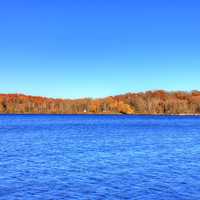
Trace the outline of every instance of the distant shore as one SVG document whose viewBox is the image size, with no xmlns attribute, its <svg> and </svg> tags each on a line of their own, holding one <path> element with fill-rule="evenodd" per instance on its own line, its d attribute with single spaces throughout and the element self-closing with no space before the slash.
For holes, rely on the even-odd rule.
<svg viewBox="0 0 200 200">
<path fill-rule="evenodd" d="M 134 93 L 130 93 L 102 98 L 98 98 L 64 99 L 59 99 L 36 96 L 25 95 L 21 94 L 0 94 L 0 113 L 11 114 L 79 114 L 101 114 L 105 115 L 116 114 L 139 115 L 166 115 L 189 116 L 196 116 L 200 115 L 200 91 L 183 92 L 185 91 L 170 92 L 162 90 L 158 90 L 154 91 L 151 91 Z"/>
</svg>

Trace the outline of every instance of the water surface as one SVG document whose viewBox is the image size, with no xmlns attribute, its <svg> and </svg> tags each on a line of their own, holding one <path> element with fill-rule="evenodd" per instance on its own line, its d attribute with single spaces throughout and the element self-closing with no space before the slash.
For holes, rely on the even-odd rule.
<svg viewBox="0 0 200 200">
<path fill-rule="evenodd" d="M 90 115 L 0 115 L 0 200 L 59 200 L 63 199 L 76 200 L 122 200 L 126 199 L 135 200 L 156 200 L 160 199 L 165 200 L 196 200 L 200 199 L 200 117 L 184 116 L 154 116 Z"/>
</svg>

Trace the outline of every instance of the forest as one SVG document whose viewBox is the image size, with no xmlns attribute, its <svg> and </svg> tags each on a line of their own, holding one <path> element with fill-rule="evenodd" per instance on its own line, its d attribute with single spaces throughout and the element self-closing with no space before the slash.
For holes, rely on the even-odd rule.
<svg viewBox="0 0 200 200">
<path fill-rule="evenodd" d="M 43 114 L 164 114 L 168 115 L 173 114 L 200 114 L 200 91 L 196 91 L 186 92 L 184 91 L 170 92 L 162 90 L 158 90 L 156 91 L 150 91 L 135 93 L 129 93 L 121 95 L 107 97 L 94 99 L 90 98 L 74 99 L 57 99 L 35 96 L 31 96 L 20 94 L 0 94 L 0 113 L 3 114 Z"/>
</svg>

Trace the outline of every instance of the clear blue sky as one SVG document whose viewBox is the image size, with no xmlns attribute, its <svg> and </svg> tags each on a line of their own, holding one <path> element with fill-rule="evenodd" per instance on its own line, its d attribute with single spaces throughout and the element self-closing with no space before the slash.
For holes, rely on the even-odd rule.
<svg viewBox="0 0 200 200">
<path fill-rule="evenodd" d="M 75 98 L 88 96 L 93 97 L 99 97 L 129 92 L 159 89 L 174 90 L 185 90 L 200 89 L 200 1 L 185 0 L 81 0 L 8 0 L 0 2 L 0 93 L 21 93 L 54 97 Z"/>
</svg>

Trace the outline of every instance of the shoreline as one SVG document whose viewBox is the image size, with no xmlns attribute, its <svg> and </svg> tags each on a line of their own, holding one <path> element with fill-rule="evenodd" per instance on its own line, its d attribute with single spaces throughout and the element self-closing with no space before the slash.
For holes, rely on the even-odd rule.
<svg viewBox="0 0 200 200">
<path fill-rule="evenodd" d="M 131 114 L 115 113 L 0 113 L 0 115 L 84 115 L 82 116 L 87 115 L 109 115 L 107 116 L 112 115 L 117 115 L 115 116 L 119 115 L 122 116 L 120 115 L 127 116 L 200 116 L 200 114 L 145 114 L 147 113 L 143 114 Z"/>
</svg>

